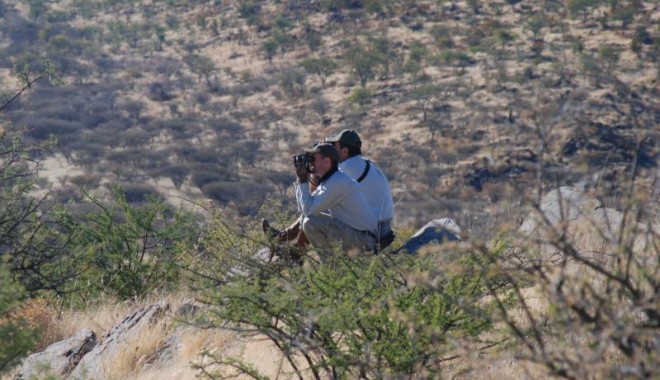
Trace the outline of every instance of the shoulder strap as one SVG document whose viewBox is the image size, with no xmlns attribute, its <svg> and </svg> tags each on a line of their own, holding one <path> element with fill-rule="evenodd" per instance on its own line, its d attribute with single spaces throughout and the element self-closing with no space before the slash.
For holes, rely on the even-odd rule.
<svg viewBox="0 0 660 380">
<path fill-rule="evenodd" d="M 360 177 L 356 180 L 358 183 L 362 182 L 367 175 L 369 171 L 371 164 L 372 163 L 368 160 L 365 160 L 366 165 L 364 170 Z"/>
</svg>

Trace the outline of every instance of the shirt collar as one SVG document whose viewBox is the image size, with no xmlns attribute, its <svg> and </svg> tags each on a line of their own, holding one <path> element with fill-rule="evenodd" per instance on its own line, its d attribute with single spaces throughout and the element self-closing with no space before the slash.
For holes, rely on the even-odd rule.
<svg viewBox="0 0 660 380">
<path fill-rule="evenodd" d="M 325 181 L 333 174 L 338 171 L 338 167 L 334 167 L 328 171 L 324 176 L 319 179 L 319 184 L 324 182 Z"/>
</svg>

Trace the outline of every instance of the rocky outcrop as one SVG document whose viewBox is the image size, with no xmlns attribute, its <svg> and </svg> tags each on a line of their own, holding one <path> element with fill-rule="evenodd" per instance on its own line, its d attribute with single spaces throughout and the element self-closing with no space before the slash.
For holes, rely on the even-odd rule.
<svg viewBox="0 0 660 380">
<path fill-rule="evenodd" d="M 532 247 L 521 258 L 557 261 L 563 259 L 567 249 L 574 249 L 573 255 L 579 255 L 582 259 L 595 261 L 602 264 L 610 264 L 622 248 L 623 243 L 627 244 L 632 252 L 643 253 L 652 242 L 651 239 L 660 235 L 660 228 L 650 223 L 643 223 L 638 220 L 626 220 L 622 212 L 611 208 L 605 207 L 602 202 L 570 187 L 561 187 L 551 191 L 541 199 L 538 209 L 529 214 L 520 227 L 518 231 L 523 238 L 516 246 L 521 247 Z M 627 243 L 621 239 L 623 232 L 629 237 Z M 645 260 L 642 254 L 638 259 Z"/>
<path fill-rule="evenodd" d="M 447 218 L 441 218 L 432 220 L 419 229 L 413 236 L 404 243 L 402 247 L 392 252 L 393 253 L 415 253 L 424 247 L 434 244 L 441 244 L 445 242 L 456 241 L 461 241 L 462 230 L 453 219 Z"/>
<path fill-rule="evenodd" d="M 84 356 L 92 350 L 97 344 L 97 338 L 95 333 L 89 329 L 85 329 L 80 331 L 70 338 L 53 344 L 48 347 L 43 351 L 29 356 L 23 362 L 21 367 L 15 379 L 24 379 L 41 378 L 46 374 L 51 374 L 55 376 L 61 376 L 69 374 L 78 364 Z"/>
<path fill-rule="evenodd" d="M 182 346 L 182 326 L 178 326 L 172 333 L 162 344 L 157 350 L 138 361 L 138 364 L 145 368 L 158 364 L 166 363 L 173 360 L 177 352 Z M 176 310 L 175 318 L 187 320 L 193 319 L 199 312 L 199 306 L 189 303 L 185 303 Z"/>
<path fill-rule="evenodd" d="M 568 222 L 577 220 L 579 217 L 590 215 L 596 210 L 600 209 L 603 205 L 598 200 L 587 197 L 581 192 L 571 187 L 562 187 L 551 191 L 543 197 L 539 205 L 539 213 L 533 213 L 528 216 L 519 228 L 519 232 L 527 236 L 540 234 L 539 229 L 544 227 L 559 226 L 560 222 L 564 221 Z"/>
<path fill-rule="evenodd" d="M 164 316 L 165 312 L 169 309 L 169 305 L 165 303 L 159 303 L 142 308 L 134 312 L 128 316 L 120 323 L 111 330 L 102 338 L 102 342 L 86 355 L 83 358 L 72 372 L 70 378 L 75 379 L 100 379 L 108 377 L 110 368 L 106 368 L 105 363 L 112 363 L 119 353 L 126 348 L 124 344 L 127 340 L 136 337 L 143 333 L 145 328 L 150 325 L 155 323 Z"/>
</svg>

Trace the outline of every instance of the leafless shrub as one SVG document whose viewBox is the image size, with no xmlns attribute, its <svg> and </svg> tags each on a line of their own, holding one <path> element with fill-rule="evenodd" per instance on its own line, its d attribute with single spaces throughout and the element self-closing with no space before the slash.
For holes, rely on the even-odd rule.
<svg viewBox="0 0 660 380">
<path fill-rule="evenodd" d="M 601 203 L 588 197 L 580 198 L 563 188 L 554 192 L 555 201 L 533 202 L 533 217 L 526 220 L 519 232 L 524 235 L 494 248 L 479 247 L 476 252 L 487 263 L 486 268 L 493 273 L 490 291 L 499 304 L 499 320 L 510 329 L 523 348 L 517 357 L 544 365 L 553 375 L 565 378 L 654 378 L 660 374 L 657 355 L 660 338 L 660 311 L 657 304 L 659 287 L 660 229 L 654 211 L 647 208 L 650 194 L 631 193 L 622 212 L 602 207 Z M 542 304 L 530 304 L 529 295 L 532 287 Z M 502 280 L 509 285 L 500 289 L 495 283 Z"/>
<path fill-rule="evenodd" d="M 637 133 L 629 152 L 629 167 L 618 181 L 621 189 L 615 201 L 599 186 L 594 188 L 595 198 L 563 187 L 555 189 L 542 198 L 552 178 L 559 182 L 561 177 L 548 164 L 551 159 L 548 149 L 552 130 L 559 122 L 575 116 L 580 111 L 575 105 L 582 98 L 579 93 L 562 96 L 555 102 L 547 102 L 526 116 L 533 124 L 540 142 L 536 173 L 538 190 L 536 195 L 526 199 L 533 212 L 518 230 L 489 247 L 477 246 L 472 252 L 483 262 L 485 271 L 492 278 L 489 287 L 491 295 L 499 304 L 499 322 L 508 328 L 521 346 L 518 358 L 542 365 L 553 375 L 565 378 L 654 378 L 660 374 L 657 351 L 660 340 L 660 312 L 658 308 L 660 265 L 660 233 L 655 186 L 658 176 L 640 179 L 642 148 L 646 133 L 639 123 L 643 116 L 634 110 L 641 107 L 621 82 L 609 78 L 631 105 L 631 121 Z M 607 208 L 609 204 L 621 205 L 621 210 Z"/>
</svg>

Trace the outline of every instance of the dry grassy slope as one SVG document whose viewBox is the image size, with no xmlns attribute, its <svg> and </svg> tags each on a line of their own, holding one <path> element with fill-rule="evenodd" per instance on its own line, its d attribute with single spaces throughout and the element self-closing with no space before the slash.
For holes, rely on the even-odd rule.
<svg viewBox="0 0 660 380">
<path fill-rule="evenodd" d="M 290 378 L 291 368 L 270 340 L 260 335 L 245 337 L 231 331 L 216 329 L 201 329 L 179 323 L 176 314 L 181 306 L 190 302 L 189 294 L 171 294 L 133 303 L 121 303 L 108 300 L 86 310 L 76 311 L 68 310 L 61 314 L 57 308 L 39 300 L 35 301 L 27 308 L 28 312 L 25 316 L 32 325 L 44 327 L 48 342 L 37 349 L 44 349 L 50 344 L 67 338 L 86 327 L 96 332 L 97 336 L 103 336 L 130 315 L 141 309 L 157 303 L 169 305 L 169 309 L 157 320 L 145 325 L 133 334 L 122 341 L 121 349 L 113 355 L 103 357 L 100 364 L 107 379 L 159 380 L 168 379 L 196 379 L 203 375 L 192 365 L 209 364 L 211 359 L 201 355 L 202 350 L 227 357 L 240 358 L 271 379 Z M 470 379 L 478 374 L 479 378 L 487 379 L 508 378 L 546 378 L 546 372 L 542 367 L 516 359 L 513 352 L 493 352 L 488 355 L 478 355 L 474 349 L 457 341 L 455 349 L 463 355 L 464 360 L 451 362 L 445 369 L 449 377 Z M 536 311 L 545 308 L 543 300 L 539 298 L 534 289 L 528 289 L 525 294 Z M 220 370 L 223 376 L 229 376 L 229 368 L 210 365 L 206 371 Z M 59 378 L 58 374 L 50 374 L 45 364 L 40 378 Z M 0 378 L 4 380 L 14 379 L 15 371 Z M 249 376 L 237 376 L 238 379 L 249 379 Z M 169 350 L 162 349 L 172 343 Z"/>
<path fill-rule="evenodd" d="M 155 53 L 144 46 L 103 46 L 101 51 L 126 64 L 128 69 L 112 79 L 133 84 L 122 96 L 147 103 L 143 115 L 166 118 L 232 116 L 242 124 L 241 136 L 262 141 L 255 167 L 239 166 L 243 180 L 258 178 L 266 171 L 288 171 L 290 155 L 313 142 L 347 127 L 356 128 L 365 139 L 364 153 L 378 162 L 389 175 L 398 205 L 396 218 L 400 225 L 419 224 L 433 215 L 452 216 L 465 224 L 486 222 L 485 213 L 495 214 L 502 201 L 515 203 L 534 181 L 543 144 L 547 166 L 561 182 L 584 181 L 602 186 L 608 182 L 585 175 L 594 173 L 606 175 L 613 193 L 629 168 L 636 140 L 645 139 L 652 162 L 657 158 L 657 124 L 660 119 L 658 99 L 658 67 L 652 58 L 653 46 L 642 45 L 641 59 L 629 49 L 636 27 L 642 26 L 657 39 L 660 13 L 654 1 L 643 2 L 632 25 L 624 29 L 614 20 L 605 29 L 595 20 L 610 11 L 605 6 L 592 10 L 586 22 L 569 17 L 564 9 L 545 12 L 546 24 L 541 30 L 543 50 L 539 59 L 532 54 L 534 39 L 527 23 L 541 12 L 540 3 L 527 1 L 511 6 L 504 2 L 483 2 L 476 13 L 464 2 L 411 1 L 395 5 L 391 14 L 372 14 L 356 10 L 342 10 L 343 21 L 318 9 L 318 5 L 291 1 L 264 1 L 258 23 L 250 25 L 239 14 L 240 1 L 170 6 L 159 2 L 126 3 L 90 19 L 75 18 L 76 24 L 105 25 L 116 19 L 136 24 L 148 18 L 162 24 L 175 15 L 182 27 L 166 30 L 163 50 Z M 191 53 L 211 59 L 222 88 L 232 90 L 212 96 L 206 105 L 198 103 L 200 94 L 208 96 L 203 78 L 167 102 L 149 100 L 143 94 L 154 81 L 166 79 L 149 73 L 134 75 L 130 64 L 150 66 L 162 57 L 178 60 Z M 359 84 L 343 59 L 345 47 L 359 43 L 368 45 L 368 36 L 386 36 L 392 48 L 393 64 L 389 76 L 379 75 L 366 86 L 374 93 L 368 103 L 359 107 L 348 100 Z M 645 107 L 637 110 L 641 129 L 634 125 L 625 96 L 611 80 L 594 78 L 603 70 L 585 71 L 574 45 L 581 39 L 584 52 L 596 57 L 605 43 L 621 48 L 620 59 L 611 70 Z M 304 95 L 287 96 L 278 82 L 282 71 L 311 56 L 333 58 L 342 64 L 323 86 L 311 75 L 306 78 Z M 422 84 L 437 84 L 442 91 L 433 95 L 446 110 L 430 118 L 442 122 L 434 140 L 422 122 L 414 92 Z M 293 27 L 285 32 L 294 39 L 290 48 L 267 62 L 261 45 L 273 35 L 276 18 L 285 16 Z M 428 50 L 416 76 L 403 71 L 416 42 Z M 449 45 L 470 55 L 471 63 L 463 69 L 440 59 Z M 331 125 L 322 126 L 312 104 L 319 95 L 328 100 Z M 231 139 L 217 140 L 206 130 L 188 142 L 197 147 L 231 144 Z M 322 42 L 314 53 L 305 43 L 305 23 L 320 33 Z M 166 132 L 151 144 L 166 150 L 174 142 Z M 260 85 L 261 89 L 245 95 L 237 95 L 237 87 Z M 199 196 L 173 190 L 166 195 L 174 198 Z M 178 71 L 198 80 L 185 65 Z M 208 25 L 218 24 L 217 35 Z M 633 143 L 620 144 L 624 136 Z M 508 32 L 511 42 L 500 38 Z M 140 12 L 149 7 L 149 17 Z M 567 146 L 575 148 L 569 156 Z"/>
<path fill-rule="evenodd" d="M 455 216 L 469 233 L 479 229 L 490 220 L 482 216 L 499 212 L 515 214 L 515 209 L 505 207 L 520 197 L 513 185 L 528 186 L 536 164 L 523 161 L 528 153 L 539 155 L 538 126 L 546 131 L 551 163 L 578 173 L 565 181 L 579 181 L 585 173 L 617 173 L 612 179 L 619 182 L 628 164 L 617 148 L 617 137 L 651 135 L 656 141 L 660 116 L 657 64 L 650 59 L 652 46 L 644 45 L 641 60 L 629 50 L 636 26 L 644 26 L 657 40 L 660 15 L 655 1 L 642 2 L 644 8 L 626 31 L 615 24 L 605 30 L 594 20 L 607 9 L 594 10 L 587 23 L 556 13 L 547 13 L 549 26 L 543 29 L 544 59 L 535 64 L 531 51 L 533 40 L 525 26 L 530 17 L 537 14 L 538 2 L 524 1 L 514 7 L 495 1 L 482 4 L 479 14 L 474 14 L 465 2 L 450 3 L 407 1 L 390 16 L 368 15 L 354 22 L 336 23 L 322 13 L 300 13 L 290 33 L 298 38 L 292 49 L 267 61 L 261 53 L 261 44 L 270 37 L 270 31 L 247 25 L 237 12 L 240 1 L 223 1 L 221 6 L 206 4 L 169 9 L 163 1 L 139 2 L 156 10 L 153 19 L 163 23 L 171 14 L 194 27 L 167 30 L 163 52 L 149 52 L 123 44 L 118 47 L 101 46 L 102 51 L 120 62 L 149 65 L 159 56 L 177 60 L 190 52 L 212 59 L 223 87 L 231 89 L 263 80 L 266 88 L 249 96 L 211 95 L 210 106 L 202 107 L 195 95 L 208 92 L 202 80 L 167 102 L 152 101 L 143 95 L 150 84 L 160 79 L 148 73 L 140 77 L 126 71 L 109 80 L 134 83 L 133 89 L 123 94 L 125 98 L 145 101 L 145 115 L 175 118 L 170 106 L 175 104 L 182 115 L 241 115 L 242 134 L 264 142 L 255 168 L 243 168 L 242 179 L 261 174 L 265 170 L 288 170 L 290 155 L 322 137 L 332 134 L 345 127 L 357 128 L 365 140 L 365 154 L 375 159 L 390 174 L 397 201 L 397 224 L 420 224 L 431 216 Z M 447 93 L 443 102 L 450 105 L 451 113 L 441 116 L 446 125 L 431 142 L 429 131 L 420 125 L 420 113 L 410 95 L 420 83 L 396 65 L 388 77 L 380 76 L 367 85 L 375 94 L 369 103 L 360 108 L 348 102 L 351 92 L 360 85 L 344 64 L 331 76 L 323 87 L 315 77 L 307 77 L 305 95 L 293 98 L 282 94 L 277 78 L 281 70 L 308 56 L 325 56 L 340 60 L 345 42 L 364 41 L 366 33 L 376 35 L 384 31 L 404 64 L 414 42 L 420 42 L 430 51 L 420 75 L 422 83 L 438 83 Z M 623 51 L 614 71 L 619 80 L 631 87 L 645 108 L 641 110 L 641 131 L 634 127 L 624 98 L 610 82 L 598 82 L 585 73 L 569 38 L 582 37 L 585 52 L 595 54 L 603 43 L 617 44 Z M 468 51 L 470 30 L 481 30 L 489 42 L 496 21 L 517 37 L 495 49 L 503 56 L 498 64 L 494 52 L 488 49 L 470 53 L 474 62 L 463 70 L 433 58 L 443 50 L 430 33 L 436 26 L 444 27 L 456 50 Z M 210 338 L 191 336 L 185 352 L 169 367 L 136 373 L 131 371 L 140 357 L 129 357 L 122 363 L 130 378 L 192 378 L 189 363 Z M 100 310 L 63 318 L 72 326 L 63 327 L 60 336 L 68 336 L 83 323 L 108 330 L 127 310 Z M 483 378 L 541 377 L 538 372 L 528 372 L 512 359 L 483 364 Z M 483 191 L 477 192 L 464 176 L 484 168 L 498 175 L 518 159 L 527 170 L 507 183 L 501 174 L 483 184 Z M 121 5 L 115 13 L 108 11 L 89 20 L 75 18 L 78 24 L 105 25 L 117 17 L 135 23 L 144 19 L 140 12 Z M 330 103 L 331 126 L 323 127 L 311 105 L 316 95 L 321 93 Z M 63 164 L 60 156 L 46 162 L 45 172 L 51 172 L 56 185 L 76 172 Z M 315 53 L 302 42 L 304 20 L 321 32 L 323 43 Z M 263 7 L 263 25 L 268 25 L 294 1 L 270 2 Z M 168 183 L 158 182 L 157 187 L 171 197 L 202 197 L 188 185 L 177 191 Z M 586 136 L 582 150 L 571 156 L 560 156 L 569 140 Z M 220 24 L 219 34 L 194 26 L 201 17 Z M 202 137 L 189 141 L 194 147 L 233 143 Z M 561 119 L 554 110 L 566 93 L 573 102 Z M 173 138 L 165 131 L 154 143 L 167 149 Z M 6 88 L 13 84 L 6 69 L 1 70 L 1 84 Z M 270 124 L 266 113 L 273 109 L 282 118 Z M 563 66 L 568 82 L 559 80 L 558 70 Z M 600 129 L 587 128 L 590 121 L 604 124 Z M 27 14 L 25 3 L 15 2 L 21 12 Z M 605 136 L 615 141 L 598 144 Z M 640 174 L 652 178 L 652 169 Z M 415 31 L 410 28 L 415 23 L 423 27 Z M 185 65 L 180 71 L 193 76 Z M 112 180 L 112 173 L 105 172 L 106 179 Z M 62 2 L 57 5 L 66 8 L 70 3 Z M 215 340 L 226 343 L 226 337 Z"/>
<path fill-rule="evenodd" d="M 534 40 L 526 25 L 531 16 L 539 13 L 538 4 L 524 2 L 513 8 L 494 2 L 485 3 L 476 16 L 464 3 L 456 3 L 456 9 L 433 2 L 419 2 L 389 18 L 368 15 L 344 30 L 325 15 L 313 14 L 306 20 L 323 35 L 323 45 L 314 54 L 300 41 L 291 51 L 275 56 L 271 65 L 259 56 L 261 44 L 271 35 L 268 31 L 259 32 L 235 17 L 236 7 L 223 7 L 215 17 L 235 22 L 236 27 L 223 29 L 217 39 L 198 51 L 212 59 L 223 73 L 223 83 L 234 84 L 244 71 L 258 76 L 276 68 L 288 66 L 308 56 L 342 57 L 341 43 L 367 40 L 365 36 L 384 33 L 402 61 L 415 43 L 422 43 L 428 50 L 420 82 L 437 84 L 448 93 L 443 101 L 451 106 L 451 112 L 440 116 L 446 124 L 434 142 L 429 141 L 430 132 L 421 126 L 419 114 L 410 95 L 419 84 L 411 75 L 399 72 L 377 78 L 367 85 L 375 94 L 369 104 L 359 110 L 348 103 L 348 97 L 357 84 L 348 67 L 343 66 L 328 79 L 328 85 L 321 88 L 315 78 L 307 78 L 308 96 L 296 99 L 274 97 L 268 91 L 239 101 L 247 107 L 271 106 L 283 114 L 282 127 L 294 132 L 297 139 L 286 147 L 289 155 L 309 143 L 345 127 L 355 127 L 365 139 L 365 153 L 383 164 L 394 177 L 392 183 L 395 195 L 400 201 L 399 220 L 427 216 L 404 211 L 411 204 L 423 205 L 446 199 L 483 199 L 494 201 L 515 197 L 501 181 L 491 181 L 491 190 L 475 195 L 470 186 L 465 186 L 464 176 L 482 168 L 495 172 L 517 164 L 515 152 L 522 151 L 522 166 L 532 171 L 535 165 L 523 161 L 529 151 L 538 156 L 541 143 L 538 137 L 539 129 L 547 133 L 548 159 L 554 165 L 579 173 L 584 160 L 578 157 L 562 157 L 561 152 L 580 126 L 587 122 L 602 123 L 607 128 L 624 125 L 627 130 L 632 123 L 623 98 L 612 83 L 599 83 L 581 68 L 579 56 L 571 48 L 570 38 L 582 38 L 585 52 L 595 53 L 605 44 L 615 45 L 623 49 L 614 73 L 618 79 L 630 87 L 647 107 L 642 124 L 647 131 L 630 129 L 625 135 L 641 139 L 660 117 L 657 98 L 658 65 L 637 58 L 628 48 L 636 25 L 653 26 L 660 17 L 656 4 L 646 3 L 635 24 L 624 31 L 615 26 L 606 30 L 591 22 L 564 19 L 565 15 L 547 14 L 548 26 L 541 31 L 546 48 L 540 63 L 534 64 L 531 50 Z M 487 41 L 492 23 L 499 23 L 515 37 L 515 41 L 500 46 L 501 63 L 496 63 L 492 50 L 471 54 L 474 61 L 465 71 L 436 61 L 442 50 L 431 34 L 435 27 L 445 27 L 456 49 L 468 51 L 467 37 L 475 27 L 483 30 Z M 328 99 L 333 125 L 320 128 L 315 115 L 309 115 L 311 93 L 319 94 Z M 282 14 L 287 2 L 265 6 L 263 19 L 272 20 Z M 622 180 L 621 172 L 631 163 L 613 160 L 606 164 L 619 175 L 616 179 Z M 414 18 L 424 28 L 414 31 L 401 21 L 402 15 Z M 428 176 L 437 176 L 436 168 L 445 168 L 440 181 L 428 186 Z M 290 34 L 302 39 L 302 20 L 298 20 Z M 529 173 L 516 178 L 524 187 L 534 175 Z M 563 112 L 558 108 L 566 97 L 571 99 L 570 108 Z M 562 64 L 568 81 L 560 81 L 557 71 Z M 358 121 L 342 120 L 342 116 L 359 114 Z M 282 168 L 288 154 L 272 163 Z M 244 44 L 239 44 L 235 39 L 240 32 L 245 34 Z M 524 69 L 533 70 L 533 79 L 524 78 Z M 596 153 L 602 156 L 605 150 L 618 148 L 610 144 Z M 441 206 L 436 212 L 455 212 L 450 208 Z M 597 15 L 608 11 L 604 8 L 592 12 Z M 585 172 L 593 171 L 593 163 Z"/>
</svg>

